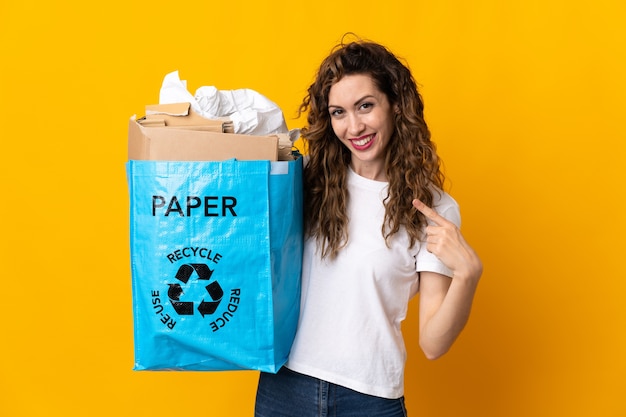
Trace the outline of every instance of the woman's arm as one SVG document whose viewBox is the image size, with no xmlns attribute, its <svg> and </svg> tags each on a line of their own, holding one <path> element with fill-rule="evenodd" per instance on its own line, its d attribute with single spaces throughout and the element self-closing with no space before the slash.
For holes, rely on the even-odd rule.
<svg viewBox="0 0 626 417">
<path fill-rule="evenodd" d="M 420 330 L 420 345 L 427 358 L 436 359 L 447 352 L 463 329 L 469 317 L 473 300 L 482 271 L 482 263 L 473 249 L 469 246 L 456 226 L 425 205 L 420 200 L 414 200 L 412 204 L 433 223 L 426 228 L 426 236 L 427 250 L 437 256 L 454 274 L 451 278 L 432 272 L 420 272 L 420 316 L 419 320 Z"/>
</svg>

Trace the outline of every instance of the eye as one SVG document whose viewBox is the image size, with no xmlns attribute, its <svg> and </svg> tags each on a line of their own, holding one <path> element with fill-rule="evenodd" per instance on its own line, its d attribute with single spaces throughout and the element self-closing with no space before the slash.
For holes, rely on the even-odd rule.
<svg viewBox="0 0 626 417">
<path fill-rule="evenodd" d="M 331 117 L 338 117 L 342 115 L 343 114 L 343 110 L 339 108 L 331 108 L 329 112 Z"/>
<path fill-rule="evenodd" d="M 359 106 L 359 110 L 365 111 L 369 111 L 374 105 L 374 103 L 368 102 L 364 102 Z"/>
</svg>

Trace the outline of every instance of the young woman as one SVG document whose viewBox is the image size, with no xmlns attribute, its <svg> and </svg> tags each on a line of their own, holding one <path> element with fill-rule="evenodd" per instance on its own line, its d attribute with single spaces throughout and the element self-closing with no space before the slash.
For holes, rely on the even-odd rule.
<svg viewBox="0 0 626 417">
<path fill-rule="evenodd" d="M 458 204 L 443 190 L 444 176 L 423 115 L 423 103 L 410 70 L 385 47 L 375 43 L 358 41 L 340 45 L 323 62 L 300 108 L 301 113 L 308 111 L 308 126 L 302 131 L 308 147 L 304 178 L 306 239 L 303 263 L 301 314 L 296 337 L 287 363 L 276 375 L 261 373 L 255 412 L 256 417 L 308 416 L 406 416 L 403 381 L 406 353 L 400 327 L 406 315 L 409 300 L 419 292 L 419 343 L 426 357 L 433 360 L 446 353 L 466 324 L 482 269 L 481 261 L 459 232 L 460 218 Z"/>
</svg>

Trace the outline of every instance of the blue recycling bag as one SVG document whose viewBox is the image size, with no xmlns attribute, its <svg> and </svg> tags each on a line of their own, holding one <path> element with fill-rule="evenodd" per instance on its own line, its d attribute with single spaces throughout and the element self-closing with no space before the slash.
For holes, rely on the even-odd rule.
<svg viewBox="0 0 626 417">
<path fill-rule="evenodd" d="M 186 162 L 129 160 L 126 167 L 130 196 L 130 232 L 135 358 L 134 370 L 176 370 L 209 371 L 246 369 L 276 372 L 286 362 L 296 329 L 300 304 L 300 280 L 302 253 L 302 158 L 292 161 L 256 161 Z"/>
</svg>

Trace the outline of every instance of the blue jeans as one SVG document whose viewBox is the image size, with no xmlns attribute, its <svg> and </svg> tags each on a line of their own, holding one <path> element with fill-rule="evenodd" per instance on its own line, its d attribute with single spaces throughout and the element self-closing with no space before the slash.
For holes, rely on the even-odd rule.
<svg viewBox="0 0 626 417">
<path fill-rule="evenodd" d="M 407 413 L 403 397 L 398 399 L 387 399 L 359 393 L 350 389 L 295 372 L 283 367 L 277 374 L 261 373 L 257 391 L 255 411 L 255 417 L 400 417 L 406 417 Z"/>
</svg>

